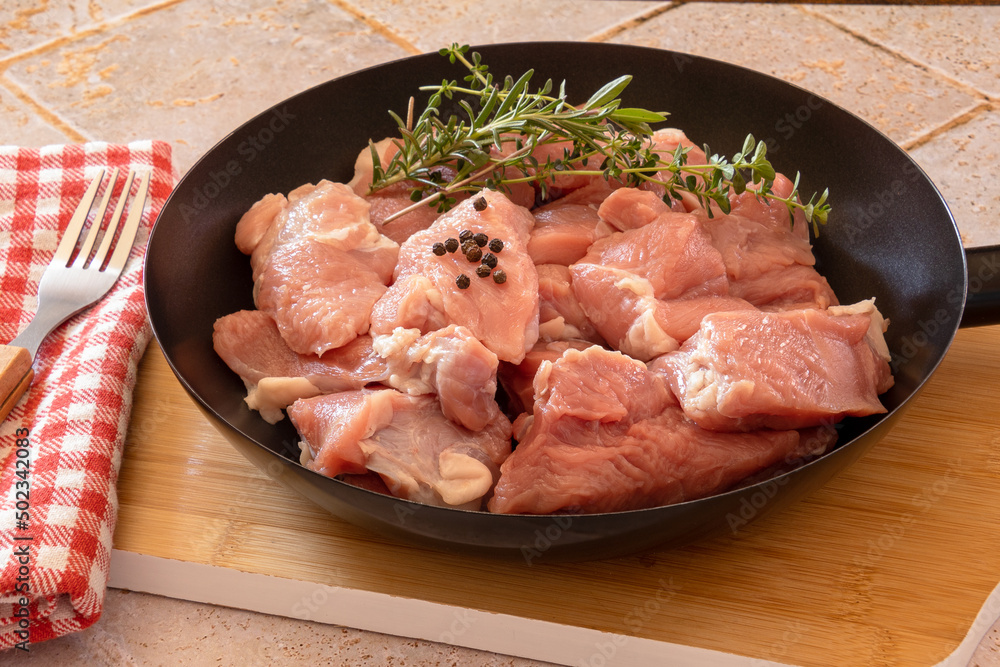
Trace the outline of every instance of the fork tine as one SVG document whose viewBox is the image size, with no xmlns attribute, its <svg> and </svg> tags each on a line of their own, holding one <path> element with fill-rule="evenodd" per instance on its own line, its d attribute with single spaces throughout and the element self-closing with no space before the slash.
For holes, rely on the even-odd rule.
<svg viewBox="0 0 1000 667">
<path fill-rule="evenodd" d="M 130 170 L 128 174 L 117 203 L 108 224 L 100 246 L 94 257 L 92 266 L 98 268 L 102 265 L 108 253 L 118 225 L 135 176 L 135 172 Z"/>
<path fill-rule="evenodd" d="M 96 193 L 106 171 L 102 169 L 88 187 L 71 220 L 57 248 L 53 261 L 67 264 L 71 256 L 94 201 L 96 197 Z"/>
<path fill-rule="evenodd" d="M 114 168 L 109 179 L 107 186 L 84 242 L 72 266 L 83 268 L 86 263 L 102 225 L 106 211 L 115 188 L 119 172 L 119 168 Z"/>
<path fill-rule="evenodd" d="M 126 222 L 120 235 L 113 254 L 106 270 L 120 273 L 123 269 L 130 253 L 137 233 L 146 201 L 150 178 L 148 176 L 141 178 L 137 193 L 130 206 Z"/>
</svg>

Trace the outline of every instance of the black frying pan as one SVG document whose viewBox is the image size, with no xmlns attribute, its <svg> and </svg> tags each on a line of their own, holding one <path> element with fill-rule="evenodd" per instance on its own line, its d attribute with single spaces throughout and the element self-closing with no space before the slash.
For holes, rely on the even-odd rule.
<svg viewBox="0 0 1000 667">
<path fill-rule="evenodd" d="M 603 84 L 626 72 L 636 77 L 624 96 L 625 105 L 671 112 L 669 124 L 684 129 L 690 137 L 728 155 L 740 148 L 747 132 L 768 142 L 773 165 L 790 176 L 800 169 L 804 194 L 829 187 L 835 212 L 814 245 L 819 266 L 845 304 L 876 295 L 879 309 L 892 320 L 888 335 L 896 384 L 883 398 L 889 414 L 843 422 L 837 449 L 797 470 L 747 488 L 666 507 L 609 514 L 569 516 L 509 516 L 431 507 L 391 498 L 321 476 L 298 464 L 297 435 L 286 420 L 274 427 L 244 406 L 244 385 L 212 351 L 212 324 L 218 317 L 252 306 L 249 260 L 237 251 L 233 239 L 236 221 L 261 196 L 323 179 L 349 181 L 356 155 L 367 141 L 395 133 L 388 109 L 402 113 L 419 85 L 462 78 L 466 72 L 436 54 L 409 58 L 345 76 L 296 95 L 244 124 L 206 154 L 179 183 L 159 216 L 149 242 L 145 267 L 146 300 L 155 335 L 177 377 L 209 419 L 244 455 L 263 470 L 338 516 L 386 535 L 453 550 L 523 558 L 529 561 L 603 558 L 635 552 L 656 545 L 676 545 L 738 527 L 822 485 L 881 439 L 941 361 L 958 327 L 998 321 L 998 248 L 969 251 L 971 275 L 953 218 L 934 185 L 900 148 L 866 123 L 824 99 L 772 77 L 713 60 L 655 49 L 588 43 L 531 43 L 477 47 L 494 74 L 518 76 L 530 67 L 536 69 L 535 82 L 567 80 L 571 99 L 586 99 Z"/>
</svg>

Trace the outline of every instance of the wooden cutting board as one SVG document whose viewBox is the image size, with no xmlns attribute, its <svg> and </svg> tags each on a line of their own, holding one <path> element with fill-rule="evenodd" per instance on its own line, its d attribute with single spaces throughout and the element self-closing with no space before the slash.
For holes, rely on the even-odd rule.
<svg viewBox="0 0 1000 667">
<path fill-rule="evenodd" d="M 661 550 L 608 561 L 562 565 L 532 565 L 453 556 L 386 540 L 331 516 L 269 479 L 245 460 L 206 422 L 176 381 L 155 344 L 142 362 L 119 486 L 120 514 L 114 541 L 118 550 L 358 591 L 381 594 L 586 629 L 800 665 L 933 665 L 947 657 L 965 636 L 988 594 L 1000 579 L 1000 326 L 961 331 L 939 370 L 896 428 L 853 467 L 802 502 L 727 536 L 675 550 Z M 605 664 L 596 648 L 588 664 Z"/>
</svg>

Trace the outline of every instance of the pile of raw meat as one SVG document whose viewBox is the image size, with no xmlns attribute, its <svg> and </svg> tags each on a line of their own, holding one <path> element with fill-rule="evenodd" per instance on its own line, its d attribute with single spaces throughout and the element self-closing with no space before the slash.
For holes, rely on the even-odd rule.
<svg viewBox="0 0 1000 667">
<path fill-rule="evenodd" d="M 559 175 L 540 206 L 532 185 L 473 194 L 442 215 L 429 206 L 385 222 L 411 202 L 403 185 L 366 195 L 373 171 L 368 150 L 360 155 L 351 184 L 325 182 L 262 198 L 241 218 L 235 244 L 251 258 L 256 309 L 221 317 L 215 325 L 214 349 L 247 384 L 247 404 L 272 424 L 287 414 L 302 437 L 302 463 L 314 471 L 394 496 L 429 504 L 502 513 L 609 512 L 656 506 L 704 497 L 790 469 L 829 450 L 837 439 L 834 424 L 845 417 L 885 412 L 877 396 L 892 386 L 884 321 L 871 300 L 843 307 L 816 269 L 804 219 L 791 226 L 785 205 L 759 200 L 751 190 L 731 197 L 731 214 L 708 214 L 693 197 L 664 203 L 661 191 L 622 187 L 597 176 Z M 656 149 L 671 154 L 679 143 L 690 147 L 689 164 L 705 163 L 705 155 L 675 129 L 655 133 Z M 783 197 L 791 191 L 791 182 L 779 175 L 772 190 Z M 385 157 L 394 149 L 386 140 L 376 145 Z"/>
</svg>

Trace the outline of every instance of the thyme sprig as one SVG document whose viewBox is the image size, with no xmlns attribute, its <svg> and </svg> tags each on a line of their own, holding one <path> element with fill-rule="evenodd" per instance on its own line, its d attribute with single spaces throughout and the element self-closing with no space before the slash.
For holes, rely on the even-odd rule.
<svg viewBox="0 0 1000 667">
<path fill-rule="evenodd" d="M 453 63 L 461 63 L 469 72 L 461 84 L 453 79 L 419 89 L 431 93 L 424 110 L 414 119 L 412 102 L 405 120 L 390 110 L 401 135 L 392 141 L 398 151 L 383 165 L 374 143 L 369 143 L 373 165 L 371 193 L 401 182 L 408 185 L 414 205 L 386 219 L 386 223 L 421 205 L 432 205 L 442 212 L 456 204 L 456 194 L 488 188 L 506 190 L 516 183 L 531 182 L 538 186 L 543 200 L 558 174 L 598 175 L 636 187 L 647 181 L 664 187 L 664 200 L 682 198 L 684 192 L 694 195 L 711 217 L 714 206 L 726 214 L 730 211 L 729 193 L 739 194 L 751 188 L 762 199 L 780 201 L 787 207 L 792 225 L 796 211 L 801 211 L 816 233 L 831 211 L 826 190 L 803 204 L 798 191 L 799 174 L 788 197 L 780 197 L 771 192 L 776 173 L 766 156 L 766 144 L 748 135 L 741 150 L 728 160 L 704 147 L 708 164 L 688 164 L 689 147 L 678 146 L 672 154 L 662 155 L 655 150 L 650 124 L 665 121 L 668 113 L 622 107 L 620 96 L 633 78 L 626 74 L 604 85 L 583 104 L 575 107 L 567 101 L 564 81 L 554 93 L 551 79 L 532 91 L 533 69 L 514 80 L 510 75 L 499 84 L 476 52 L 469 53 L 469 47 L 456 44 L 439 52 Z M 561 157 L 547 157 L 543 163 L 535 157 L 538 146 L 562 144 Z M 464 115 L 443 115 L 442 106 L 446 100 L 456 103 Z M 598 158 L 599 170 L 591 167 Z M 475 109 L 467 97 L 479 104 Z"/>
</svg>

